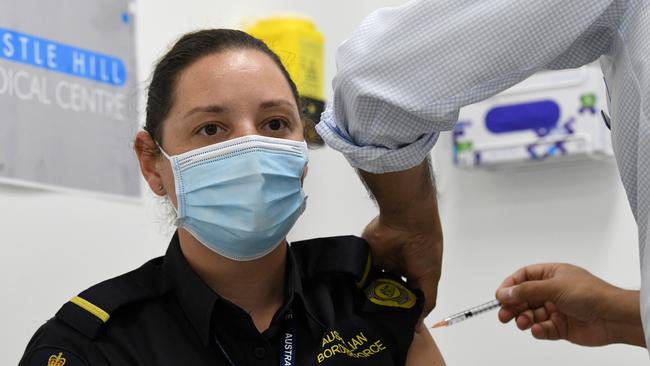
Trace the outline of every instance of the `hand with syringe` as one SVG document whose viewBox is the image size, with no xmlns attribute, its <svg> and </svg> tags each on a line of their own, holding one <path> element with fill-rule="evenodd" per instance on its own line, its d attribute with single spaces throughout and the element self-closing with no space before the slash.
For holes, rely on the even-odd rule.
<svg viewBox="0 0 650 366">
<path fill-rule="evenodd" d="M 506 323 L 514 319 L 519 329 L 524 330 L 530 329 L 534 338 L 553 340 L 564 339 L 577 344 L 587 346 L 599 346 L 615 343 L 625 343 L 645 347 L 645 341 L 641 322 L 639 306 L 639 291 L 621 289 L 606 282 L 579 267 L 567 264 L 537 264 L 521 268 L 506 279 L 498 288 L 494 300 L 448 317 L 434 325 L 433 328 L 446 327 L 472 318 L 500 307 L 498 317 L 501 322 Z"/>
</svg>

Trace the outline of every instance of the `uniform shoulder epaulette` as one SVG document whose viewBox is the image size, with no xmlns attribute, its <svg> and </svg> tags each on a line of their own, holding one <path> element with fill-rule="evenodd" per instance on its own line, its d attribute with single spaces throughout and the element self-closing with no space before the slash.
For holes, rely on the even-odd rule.
<svg viewBox="0 0 650 366">
<path fill-rule="evenodd" d="M 372 260 L 368 244 L 363 238 L 352 236 L 336 236 L 306 240 L 292 243 L 291 246 L 294 256 L 305 277 L 311 278 L 326 274 L 339 273 L 350 274 L 355 280 L 358 288 L 363 287 L 369 275 L 372 265 Z"/>
<path fill-rule="evenodd" d="M 171 288 L 171 284 L 160 268 L 162 257 L 151 260 L 137 269 L 93 286 L 74 297 L 57 312 L 56 317 L 68 325 L 91 339 L 95 338 L 104 324 L 108 322 L 112 314 L 117 310 L 126 305 L 161 296 Z"/>
</svg>

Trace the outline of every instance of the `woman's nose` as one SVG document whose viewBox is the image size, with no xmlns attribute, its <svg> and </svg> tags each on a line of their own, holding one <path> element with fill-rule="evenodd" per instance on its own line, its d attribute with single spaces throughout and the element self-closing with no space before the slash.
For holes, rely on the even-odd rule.
<svg viewBox="0 0 650 366">
<path fill-rule="evenodd" d="M 236 138 L 244 136 L 260 134 L 254 121 L 250 120 L 240 120 L 235 126 L 232 133 L 231 138 Z"/>
</svg>

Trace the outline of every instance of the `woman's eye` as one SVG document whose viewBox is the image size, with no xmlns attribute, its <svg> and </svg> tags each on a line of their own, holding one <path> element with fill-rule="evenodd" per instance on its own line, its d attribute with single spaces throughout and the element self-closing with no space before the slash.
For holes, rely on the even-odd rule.
<svg viewBox="0 0 650 366">
<path fill-rule="evenodd" d="M 284 128 L 288 127 L 288 122 L 282 119 L 277 118 L 271 120 L 266 124 L 267 128 L 273 131 L 278 131 Z"/>
<path fill-rule="evenodd" d="M 204 126 L 199 130 L 200 135 L 201 134 L 207 136 L 211 136 L 217 134 L 221 129 L 221 127 L 216 124 L 208 124 Z"/>
</svg>

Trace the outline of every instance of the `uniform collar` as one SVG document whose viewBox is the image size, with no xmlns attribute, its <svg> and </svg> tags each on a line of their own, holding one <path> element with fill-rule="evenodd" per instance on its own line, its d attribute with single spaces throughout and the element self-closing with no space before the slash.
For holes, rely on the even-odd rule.
<svg viewBox="0 0 650 366">
<path fill-rule="evenodd" d="M 164 260 L 163 267 L 165 271 L 172 280 L 175 294 L 185 314 L 205 346 L 209 345 L 213 313 L 217 309 L 222 310 L 227 307 L 215 305 L 228 301 L 222 298 L 205 283 L 191 267 L 182 253 L 177 232 L 171 240 Z M 315 325 L 324 329 L 324 325 L 315 317 L 304 297 L 300 269 L 289 246 L 287 253 L 287 274 L 285 278 L 285 303 L 277 314 L 282 314 L 291 306 L 302 306 Z"/>
<path fill-rule="evenodd" d="M 295 258 L 291 245 L 289 245 L 287 252 L 287 265 L 288 271 L 286 277 L 286 284 L 285 288 L 289 290 L 285 296 L 285 304 L 281 313 L 290 305 L 297 306 L 302 306 L 310 320 L 309 325 L 313 332 L 317 330 L 313 328 L 320 328 L 319 331 L 324 331 L 326 327 L 314 314 L 313 310 L 311 309 L 303 291 L 303 283 L 302 285 L 303 272 L 300 267 L 298 262 Z"/>
<path fill-rule="evenodd" d="M 163 268 L 172 280 L 175 294 L 184 312 L 204 345 L 208 344 L 212 314 L 215 303 L 220 299 L 219 295 L 212 290 L 198 275 L 191 267 L 182 253 L 177 231 L 172 238 L 164 259 Z"/>
</svg>

